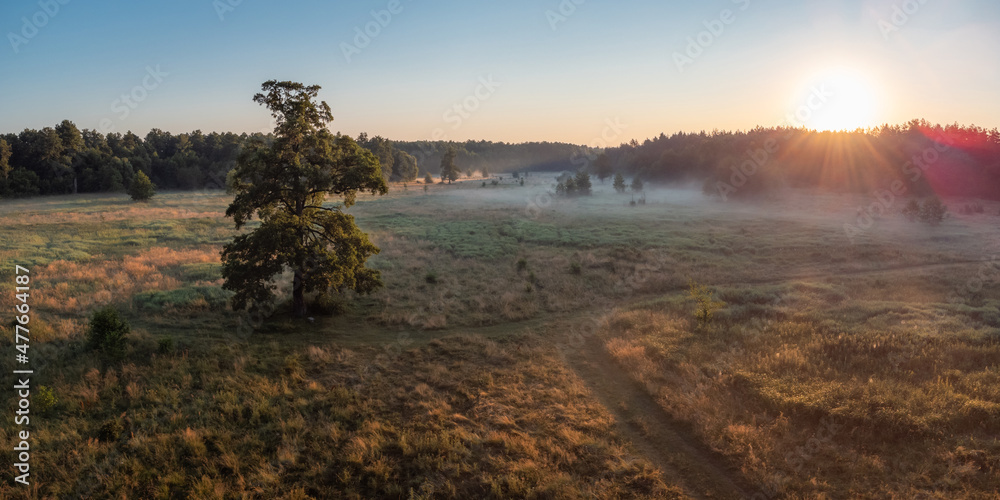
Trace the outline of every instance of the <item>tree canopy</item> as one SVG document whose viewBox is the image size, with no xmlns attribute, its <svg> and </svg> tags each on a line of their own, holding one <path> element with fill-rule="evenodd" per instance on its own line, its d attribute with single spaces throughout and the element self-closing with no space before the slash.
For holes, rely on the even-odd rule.
<svg viewBox="0 0 1000 500">
<path fill-rule="evenodd" d="M 293 312 L 300 317 L 307 312 L 306 294 L 314 292 L 340 292 L 349 289 L 366 294 L 381 286 L 380 272 L 365 267 L 366 259 L 380 251 L 344 210 L 354 204 L 357 193 L 386 194 L 387 187 L 378 158 L 349 137 L 330 133 L 325 125 L 334 119 L 326 102 L 316 100 L 320 87 L 291 82 L 269 80 L 262 85 L 263 92 L 255 95 L 253 100 L 269 109 L 277 122 L 273 137 L 255 137 L 250 139 L 239 156 L 231 179 L 235 197 L 225 215 L 233 218 L 238 230 L 254 217 L 260 218 L 260 226 L 249 233 L 238 236 L 222 250 L 224 287 L 235 292 L 232 304 L 235 309 L 256 308 L 275 300 L 275 277 L 290 269 L 293 276 Z M 326 198 L 331 195 L 339 199 L 337 204 L 326 204 Z"/>
<path fill-rule="evenodd" d="M 144 173 L 140 171 L 135 177 L 129 189 L 129 194 L 134 201 L 148 201 L 154 196 L 155 192 L 154 186 L 148 176 Z"/>
<path fill-rule="evenodd" d="M 447 180 L 449 184 L 459 178 L 460 171 L 455 162 L 457 156 L 457 152 L 456 148 L 452 146 L 447 149 L 441 160 L 441 172 L 440 174 L 442 181 Z"/>
</svg>

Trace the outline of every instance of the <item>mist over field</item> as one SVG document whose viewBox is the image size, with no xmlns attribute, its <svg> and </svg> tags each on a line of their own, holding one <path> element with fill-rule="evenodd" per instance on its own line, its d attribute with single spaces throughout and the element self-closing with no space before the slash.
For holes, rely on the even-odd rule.
<svg viewBox="0 0 1000 500">
<path fill-rule="evenodd" d="M 943 499 L 1000 499 L 1000 98 L 1000 4 L 987 0 L 592 2 L 577 0 L 482 2 L 295 2 L 216 0 L 134 3 L 13 0 L 0 4 L 7 45 L 0 54 L 0 373 L 0 499 Z"/>
</svg>

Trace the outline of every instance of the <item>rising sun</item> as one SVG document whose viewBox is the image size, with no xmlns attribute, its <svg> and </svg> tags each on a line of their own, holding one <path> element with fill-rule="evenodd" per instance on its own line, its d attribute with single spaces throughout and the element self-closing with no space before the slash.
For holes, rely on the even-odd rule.
<svg viewBox="0 0 1000 500">
<path fill-rule="evenodd" d="M 823 131 L 854 130 L 875 125 L 879 100 L 874 85 L 862 74 L 852 69 L 836 68 L 821 72 L 809 79 L 810 84 L 809 89 L 810 95 L 819 95 L 820 99 L 815 97 L 807 101 L 811 112 L 809 117 L 802 124 L 807 128 Z"/>
</svg>

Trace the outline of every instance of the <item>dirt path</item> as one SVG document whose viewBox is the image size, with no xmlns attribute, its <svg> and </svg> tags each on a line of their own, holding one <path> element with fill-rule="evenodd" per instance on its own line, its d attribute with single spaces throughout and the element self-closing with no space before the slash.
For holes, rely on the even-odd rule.
<svg viewBox="0 0 1000 500">
<path fill-rule="evenodd" d="M 667 481 L 680 487 L 693 498 L 724 499 L 750 498 L 753 488 L 740 473 L 729 466 L 724 458 L 705 445 L 693 434 L 688 425 L 674 419 L 612 359 L 605 349 L 599 337 L 591 334 L 578 349 L 569 349 L 566 355 L 567 363 L 591 390 L 595 398 L 603 404 L 616 419 L 620 433 L 633 444 L 635 450 L 649 460 L 663 472 Z M 758 282 L 750 281 L 735 282 L 726 286 L 741 284 L 772 284 L 796 280 L 887 273 L 986 263 L 991 261 L 971 260 L 936 263 L 892 266 L 881 269 L 851 270 L 833 273 L 827 272 L 805 273 Z"/>
<path fill-rule="evenodd" d="M 748 498 L 745 483 L 739 472 L 729 468 L 724 459 L 700 442 L 685 425 L 672 419 L 653 398 L 634 382 L 607 354 L 598 338 L 590 337 L 579 350 L 574 350 L 566 356 L 568 364 L 587 385 L 597 400 L 603 404 L 616 419 L 620 433 L 633 444 L 634 448 L 663 472 L 666 481 L 680 487 L 692 498 L 719 499 Z"/>
</svg>

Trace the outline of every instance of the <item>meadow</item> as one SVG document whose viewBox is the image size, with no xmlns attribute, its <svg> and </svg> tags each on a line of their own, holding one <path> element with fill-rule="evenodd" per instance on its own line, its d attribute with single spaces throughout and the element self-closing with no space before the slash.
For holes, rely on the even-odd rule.
<svg viewBox="0 0 1000 500">
<path fill-rule="evenodd" d="M 398 184 L 383 198 L 362 197 L 351 212 L 382 251 L 369 264 L 382 272 L 386 287 L 372 295 L 326 299 L 303 322 L 287 315 L 287 303 L 260 325 L 230 310 L 220 274 L 219 251 L 236 233 L 223 214 L 231 198 L 220 192 L 163 192 L 144 205 L 115 194 L 48 197 L 0 202 L 0 310 L 13 310 L 13 264 L 32 268 L 32 359 L 41 364 L 32 383 L 50 388 L 56 399 L 44 408 L 33 401 L 32 487 L 12 485 L 13 454 L 0 454 L 3 498 L 993 498 L 1000 489 L 1000 259 L 1000 204 L 984 202 L 984 213 L 959 215 L 960 200 L 947 200 L 952 212 L 941 225 L 928 226 L 889 212 L 852 241 L 843 229 L 870 200 L 849 195 L 795 191 L 755 204 L 706 200 L 698 190 L 650 189 L 643 205 L 598 183 L 593 197 L 551 198 L 552 176 L 532 175 L 523 186 L 508 180 L 495 186 L 474 179 L 450 185 Z M 109 303 L 121 309 L 134 328 L 125 362 L 108 365 L 84 345 L 90 312 Z M 723 305 L 705 324 L 695 320 L 689 282 L 704 284 Z M 14 367 L 11 321 L 4 320 L 2 370 Z M 13 411 L 3 412 L 0 441 L 7 450 L 14 448 Z"/>
</svg>

